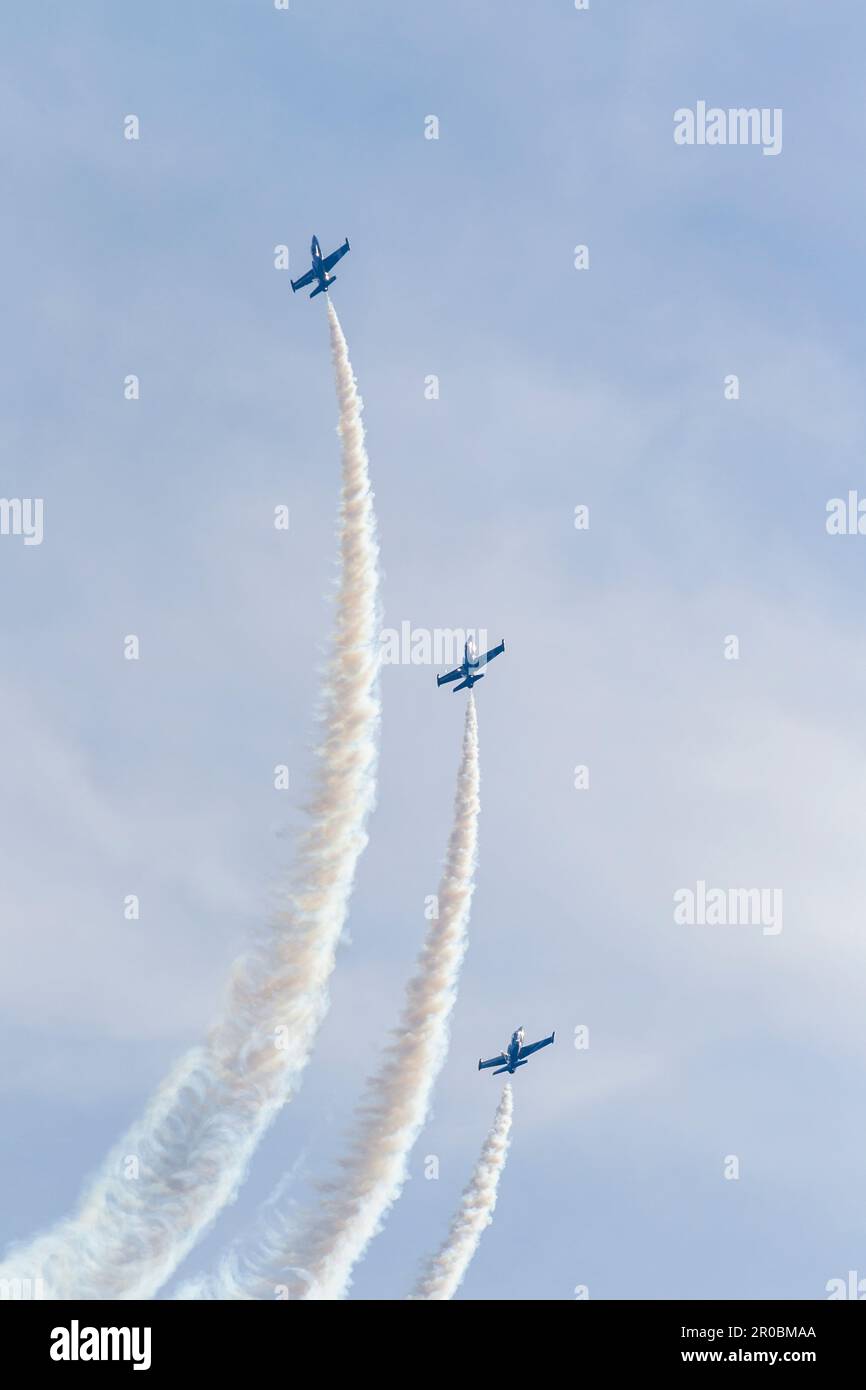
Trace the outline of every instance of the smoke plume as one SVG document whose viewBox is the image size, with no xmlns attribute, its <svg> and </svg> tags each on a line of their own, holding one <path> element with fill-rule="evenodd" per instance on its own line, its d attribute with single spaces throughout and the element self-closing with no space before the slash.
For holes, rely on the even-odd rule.
<svg viewBox="0 0 866 1390">
<path fill-rule="evenodd" d="M 332 645 L 323 704 L 324 740 L 318 752 L 314 791 L 287 901 L 233 969 L 223 1012 L 207 1039 L 180 1062 L 92 1180 L 75 1213 L 28 1245 L 11 1251 L 0 1270 L 0 1278 L 41 1278 L 46 1298 L 149 1298 L 163 1284 L 243 1181 L 250 1158 L 273 1117 L 298 1086 L 328 1004 L 328 986 L 374 799 L 378 725 L 378 553 L 360 401 L 341 326 L 329 301 L 328 316 L 339 409 L 342 473 L 339 521 L 339 571 Z"/>
<path fill-rule="evenodd" d="M 445 1241 L 438 1252 L 428 1263 L 411 1297 L 417 1300 L 450 1300 L 454 1296 L 466 1273 L 486 1228 L 492 1221 L 497 1199 L 499 1181 L 506 1161 L 510 1140 L 513 1110 L 513 1098 L 511 1084 L 505 1084 L 491 1129 L 486 1139 L 471 1179 L 464 1192 Z"/>
</svg>

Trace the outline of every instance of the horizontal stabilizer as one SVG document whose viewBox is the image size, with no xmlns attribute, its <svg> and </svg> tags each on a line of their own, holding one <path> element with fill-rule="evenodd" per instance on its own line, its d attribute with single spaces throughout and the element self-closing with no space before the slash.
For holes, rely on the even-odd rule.
<svg viewBox="0 0 866 1390">
<path fill-rule="evenodd" d="M 516 1070 L 517 1067 L 527 1065 L 527 1061 L 517 1061 L 512 1068 L 505 1066 L 493 1072 L 493 1076 L 501 1074 L 510 1070 Z"/>
<path fill-rule="evenodd" d="M 328 276 L 325 281 L 319 284 L 309 297 L 311 299 L 324 291 L 327 291 L 332 283 L 336 280 L 337 276 Z"/>
<path fill-rule="evenodd" d="M 479 680 L 484 678 L 484 674 L 474 674 L 470 679 L 466 679 L 454 687 L 454 693 L 467 688 L 471 688 Z"/>
</svg>

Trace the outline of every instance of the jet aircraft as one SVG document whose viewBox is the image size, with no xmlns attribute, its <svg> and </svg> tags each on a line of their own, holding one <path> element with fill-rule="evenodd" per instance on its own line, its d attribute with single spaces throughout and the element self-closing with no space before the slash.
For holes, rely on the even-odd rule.
<svg viewBox="0 0 866 1390">
<path fill-rule="evenodd" d="M 333 267 L 350 249 L 348 239 L 335 251 L 326 257 L 322 257 L 320 245 L 316 236 L 313 235 L 311 245 L 312 266 L 298 281 L 291 281 L 293 292 L 310 284 L 315 280 L 319 282 L 309 298 L 328 290 L 337 277 L 329 273 Z"/>
<path fill-rule="evenodd" d="M 438 687 L 456 680 L 461 682 L 454 687 L 454 693 L 466 688 L 472 689 L 475 683 L 484 677 L 484 673 L 478 669 L 505 651 L 505 643 L 504 639 L 495 647 L 482 655 L 478 653 L 474 639 L 470 636 L 465 642 L 463 662 L 458 667 L 444 675 L 436 677 Z"/>
<path fill-rule="evenodd" d="M 524 1044 L 525 1029 L 521 1027 L 514 1032 L 506 1049 L 499 1055 L 487 1060 L 478 1060 L 478 1070 L 493 1067 L 499 1068 L 492 1074 L 497 1075 L 506 1072 L 513 1075 L 517 1068 L 524 1065 L 531 1054 L 544 1047 L 553 1043 L 555 1038 L 555 1031 L 548 1037 L 529 1045 Z"/>
</svg>

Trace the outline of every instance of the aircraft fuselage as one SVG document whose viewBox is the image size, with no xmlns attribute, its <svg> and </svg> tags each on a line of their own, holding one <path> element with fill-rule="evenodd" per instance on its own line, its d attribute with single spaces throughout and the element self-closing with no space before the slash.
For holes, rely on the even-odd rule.
<svg viewBox="0 0 866 1390">
<path fill-rule="evenodd" d="M 464 651 L 464 659 L 459 669 L 464 680 L 466 680 L 470 690 L 478 678 L 471 674 L 481 666 L 481 657 L 470 638 L 466 640 Z"/>
<path fill-rule="evenodd" d="M 521 1028 L 514 1032 L 506 1050 L 507 1064 L 507 1070 L 512 1074 L 515 1072 L 519 1057 L 520 1050 L 523 1044 L 524 1038 L 524 1030 Z"/>
</svg>

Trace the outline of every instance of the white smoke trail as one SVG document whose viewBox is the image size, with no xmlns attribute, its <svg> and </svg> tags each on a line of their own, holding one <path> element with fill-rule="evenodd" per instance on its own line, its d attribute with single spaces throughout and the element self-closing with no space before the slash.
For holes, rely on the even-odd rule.
<svg viewBox="0 0 866 1390">
<path fill-rule="evenodd" d="M 367 1084 L 348 1154 L 340 1160 L 341 1177 L 324 1186 L 321 1206 L 296 1224 L 286 1217 L 278 1230 L 272 1227 L 255 1254 L 243 1263 L 233 1255 L 223 1261 L 216 1277 L 185 1287 L 180 1295 L 219 1298 L 274 1298 L 276 1289 L 299 1299 L 340 1299 L 346 1294 L 354 1267 L 401 1192 L 406 1178 L 409 1153 L 426 1120 L 433 1088 L 447 1052 L 449 1021 L 465 950 L 476 859 L 479 788 L 477 720 L 472 694 L 468 698 L 452 826 L 438 896 L 438 917 L 431 922 L 413 978 L 409 982 L 400 1025 L 388 1045 L 378 1073 Z"/>
<path fill-rule="evenodd" d="M 466 1273 L 486 1227 L 491 1224 L 497 1200 L 499 1181 L 506 1161 L 510 1140 L 513 1111 L 513 1097 L 511 1085 L 505 1084 L 491 1129 L 486 1139 L 471 1179 L 462 1195 L 460 1205 L 452 1221 L 445 1241 L 438 1252 L 428 1263 L 411 1296 L 415 1300 L 449 1300 L 454 1296 Z"/>
<path fill-rule="evenodd" d="M 309 824 L 299 847 L 293 894 L 234 968 L 223 1013 L 203 1045 L 191 1051 L 164 1082 L 142 1118 L 126 1134 L 84 1194 L 77 1212 L 26 1246 L 12 1249 L 0 1269 L 0 1278 L 41 1278 L 46 1298 L 149 1298 L 162 1285 L 241 1184 L 251 1155 L 272 1118 L 297 1087 L 328 1004 L 328 986 L 375 795 L 376 747 L 379 721 L 378 552 L 359 397 L 342 330 L 329 301 L 330 340 L 339 403 L 342 474 L 339 532 L 340 564 L 332 649 L 325 687 L 323 744 L 320 748 Z"/>
</svg>

